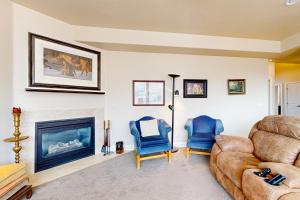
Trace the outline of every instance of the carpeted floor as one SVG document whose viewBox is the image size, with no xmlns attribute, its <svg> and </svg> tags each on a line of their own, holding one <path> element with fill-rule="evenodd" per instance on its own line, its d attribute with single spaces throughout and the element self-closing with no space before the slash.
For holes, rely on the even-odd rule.
<svg viewBox="0 0 300 200">
<path fill-rule="evenodd" d="M 210 173 L 209 168 L 209 157 L 196 155 L 192 155 L 190 160 L 186 160 L 182 152 L 174 154 L 172 163 L 168 164 L 167 159 L 159 159 L 142 161 L 140 170 L 136 170 L 133 153 L 128 153 L 121 156 L 93 166 L 34 188 L 34 192 L 32 200 L 87 200 L 99 199 L 100 200 L 191 200 L 230 200 L 231 198 L 221 186 L 217 182 Z"/>
</svg>

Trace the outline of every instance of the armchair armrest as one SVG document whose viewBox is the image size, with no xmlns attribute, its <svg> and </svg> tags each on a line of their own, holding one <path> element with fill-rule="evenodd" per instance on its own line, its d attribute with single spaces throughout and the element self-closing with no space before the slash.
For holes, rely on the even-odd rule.
<svg viewBox="0 0 300 200">
<path fill-rule="evenodd" d="M 222 121 L 219 119 L 217 119 L 216 122 L 215 134 L 216 136 L 223 132 L 224 131 L 224 127 Z"/>
<path fill-rule="evenodd" d="M 238 152 L 251 153 L 253 153 L 254 149 L 252 141 L 250 139 L 241 137 L 225 135 L 218 135 L 216 138 L 216 143 L 218 144 L 222 151 Z"/>
<path fill-rule="evenodd" d="M 192 135 L 193 131 L 193 119 L 188 119 L 184 127 L 185 129 L 185 131 L 186 129 L 188 133 L 188 137 L 189 139 Z"/>
<path fill-rule="evenodd" d="M 141 146 L 140 135 L 135 123 L 135 121 L 130 121 L 129 126 L 131 134 L 134 136 L 136 148 L 139 148 Z"/>
<path fill-rule="evenodd" d="M 162 119 L 158 119 L 158 125 L 159 131 L 162 137 L 166 138 L 168 137 L 168 133 L 173 129 L 169 126 L 171 125 L 168 125 L 166 121 Z"/>
</svg>

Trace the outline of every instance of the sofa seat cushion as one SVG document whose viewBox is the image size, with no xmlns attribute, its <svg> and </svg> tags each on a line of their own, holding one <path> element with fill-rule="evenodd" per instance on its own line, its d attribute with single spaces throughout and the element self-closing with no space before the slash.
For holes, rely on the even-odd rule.
<svg viewBox="0 0 300 200">
<path fill-rule="evenodd" d="M 159 145 L 163 144 L 167 144 L 169 143 L 168 138 L 163 138 L 163 137 L 159 135 L 160 136 L 153 136 L 141 137 L 141 144 L 142 148 L 147 147 L 145 146 Z"/>
<path fill-rule="evenodd" d="M 280 197 L 279 200 L 299 200 L 300 198 L 300 192 L 298 193 L 289 193 Z"/>
<path fill-rule="evenodd" d="M 234 152 L 223 152 L 221 153 L 220 153 L 217 159 L 217 165 L 220 170 L 239 188 L 241 189 L 242 183 L 241 185 L 242 180 L 242 176 L 245 169 L 257 168 L 258 164 L 261 161 L 253 155 L 253 154 L 248 153 Z"/>
</svg>

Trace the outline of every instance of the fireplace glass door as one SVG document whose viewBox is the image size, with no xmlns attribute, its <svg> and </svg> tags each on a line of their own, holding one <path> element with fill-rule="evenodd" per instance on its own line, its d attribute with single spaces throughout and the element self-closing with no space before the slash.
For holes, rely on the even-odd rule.
<svg viewBox="0 0 300 200">
<path fill-rule="evenodd" d="M 73 119 L 54 121 L 40 122 L 36 123 L 36 152 L 35 159 L 36 157 L 35 170 L 36 172 L 65 163 L 85 157 L 89 156 L 94 154 L 95 147 L 94 140 L 94 118 L 82 118 L 80 119 Z"/>
</svg>

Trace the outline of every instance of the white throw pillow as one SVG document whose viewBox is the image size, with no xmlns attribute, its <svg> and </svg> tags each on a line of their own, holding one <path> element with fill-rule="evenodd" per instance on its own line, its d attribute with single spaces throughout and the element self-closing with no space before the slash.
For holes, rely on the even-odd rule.
<svg viewBox="0 0 300 200">
<path fill-rule="evenodd" d="M 155 136 L 160 135 L 158 127 L 158 121 L 155 119 L 151 120 L 143 121 L 140 121 L 140 125 L 141 133 L 142 137 L 153 136 Z"/>
</svg>

